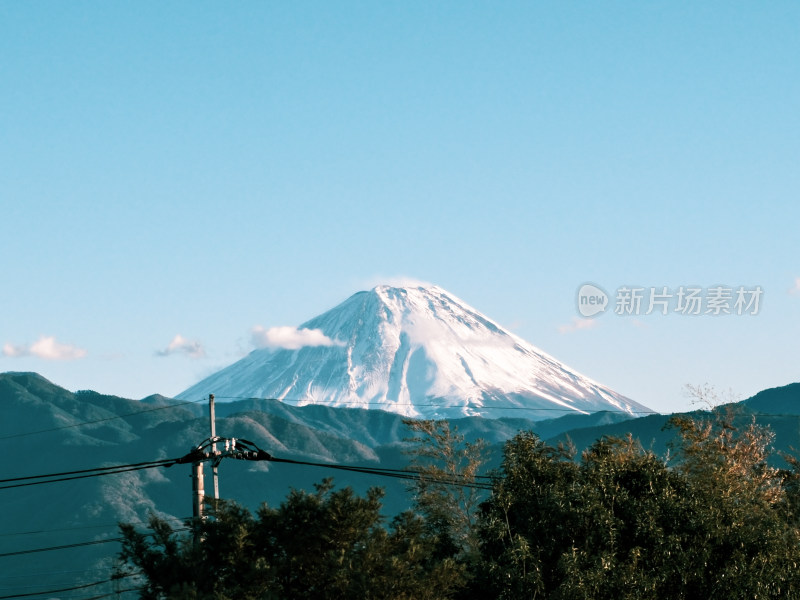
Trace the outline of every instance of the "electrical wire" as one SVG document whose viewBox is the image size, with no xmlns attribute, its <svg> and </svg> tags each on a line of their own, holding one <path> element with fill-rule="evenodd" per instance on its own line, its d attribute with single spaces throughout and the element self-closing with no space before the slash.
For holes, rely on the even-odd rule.
<svg viewBox="0 0 800 600">
<path fill-rule="evenodd" d="M 125 593 L 132 592 L 137 592 L 141 591 L 145 589 L 145 587 L 139 587 L 137 588 L 130 588 L 125 590 L 121 590 L 108 593 L 102 595 L 92 596 L 82 600 L 98 600 L 112 596 Z M 75 596 L 70 598 L 76 598 Z"/>
<path fill-rule="evenodd" d="M 110 421 L 152 412 L 194 404 L 206 401 L 207 397 L 197 400 L 187 401 L 169 405 L 148 408 L 143 410 L 94 420 L 40 430 L 25 432 L 3 436 L 0 436 L 0 440 L 4 440 L 64 430 L 102 423 Z"/>
<path fill-rule="evenodd" d="M 108 467 L 102 467 L 43 475 L 28 476 L 4 479 L 0 480 L 0 484 L 5 483 L 13 484 L 0 486 L 0 490 L 35 485 L 122 473 L 151 468 L 168 467 L 180 462 L 188 462 L 196 459 L 191 454 L 179 459 L 168 459 Z M 260 456 L 250 460 L 267 460 L 302 465 L 322 467 L 406 479 L 423 479 L 433 482 L 429 474 L 420 471 L 384 469 L 302 461 L 274 457 L 256 448 L 254 444 L 250 443 Z M 488 490 L 487 484 L 470 482 L 455 478 L 447 480 L 440 478 L 435 478 L 437 482 L 452 485 L 464 485 L 468 487 L 483 487 Z M 765 413 L 749 413 L 753 416 L 770 416 Z M 780 415 L 776 414 L 771 416 L 785 416 L 800 417 L 800 415 Z M 207 456 L 199 460 L 208 460 Z M 24 480 L 26 483 L 16 483 Z M 40 481 L 29 481 L 35 479 Z"/>
<path fill-rule="evenodd" d="M 65 586 L 78 583 L 74 580 L 73 582 L 57 583 L 42 583 L 20 586 L 15 586 L 0 589 L 0 592 L 7 592 L 12 589 L 19 591 L 40 589 L 44 587 L 50 587 L 58 585 Z M 125 573 L 112 576 L 111 581 L 113 581 L 124 578 L 136 576 L 143 576 L 143 573 Z M 96 582 L 96 585 L 100 585 L 103 583 L 107 583 L 107 581 L 103 581 L 101 582 Z M 74 571 L 79 573 L 81 572 L 86 573 L 85 571 Z M 102 575 L 97 575 L 100 577 L 108 575 L 104 574 Z"/>
<path fill-rule="evenodd" d="M 14 532 L 0 533 L 0 537 L 6 537 L 28 535 L 50 534 L 59 532 L 85 530 L 92 529 L 114 529 L 118 528 L 118 522 L 111 523 L 74 527 L 49 529 L 45 530 L 37 530 Z M 183 517 L 183 518 L 168 516 L 158 517 L 164 520 L 177 521 L 183 523 L 192 517 Z M 150 521 L 129 521 L 128 524 L 146 524 Z"/>
<path fill-rule="evenodd" d="M 118 581 L 120 579 L 133 576 L 140 575 L 138 572 L 133 574 L 127 574 L 117 577 L 96 582 L 58 589 L 49 590 L 38 592 L 32 592 L 20 594 L 13 594 L 0 596 L 0 600 L 6 600 L 18 598 L 37 596 L 53 594 L 84 589 Z"/>
<path fill-rule="evenodd" d="M 95 470 L 91 473 L 66 477 L 57 477 L 60 474 L 55 474 L 43 476 L 32 476 L 24 479 L 51 477 L 56 477 L 58 478 L 34 481 L 28 481 L 24 483 L 15 483 L 11 485 L 0 486 L 0 490 L 59 482 L 116 474 L 162 467 L 168 467 L 180 461 L 182 459 L 171 459 L 164 461 L 155 461 L 151 463 L 141 463 L 141 466 L 124 466 L 111 468 L 111 470 Z"/>
<path fill-rule="evenodd" d="M 205 402 L 208 398 L 201 398 L 196 400 L 180 402 L 163 406 L 153 407 L 120 415 L 40 430 L 25 432 L 4 436 L 0 436 L 0 440 L 4 440 L 86 426 L 157 411 Z M 247 396 L 215 396 L 219 399 L 232 400 L 259 400 L 283 402 L 290 406 L 298 407 L 309 406 L 327 406 L 333 408 L 343 405 L 364 406 L 386 406 L 381 402 L 338 401 L 336 405 L 316 404 L 299 405 L 304 400 L 292 399 L 283 399 Z M 541 411 L 586 414 L 571 408 L 541 407 L 533 408 L 514 406 L 493 406 L 489 405 L 482 406 L 493 410 L 526 411 Z M 661 415 L 665 414 L 652 410 L 616 410 L 608 409 L 600 412 L 605 412 L 617 414 L 642 415 Z M 439 408 L 441 404 L 414 404 L 415 407 L 424 407 Z M 793 415 L 754 413 L 758 416 L 800 416 L 800 415 Z"/>
<path fill-rule="evenodd" d="M 86 426 L 134 416 L 151 412 L 205 402 L 208 398 L 201 399 L 160 406 L 109 417 L 46 429 L 1 436 L 0 440 L 4 440 Z M 299 404 L 304 400 L 240 396 L 216 396 L 216 398 L 227 400 L 249 400 L 282 402 L 290 406 L 301 408 L 305 406 L 325 406 L 331 408 L 335 408 L 342 405 L 363 406 L 386 406 L 381 402 L 338 401 L 336 405 L 318 404 Z M 533 408 L 517 406 L 493 406 L 489 404 L 482 407 L 494 410 L 554 412 L 586 414 L 571 408 L 541 407 Z M 665 415 L 653 410 L 632 410 L 628 411 L 608 409 L 600 412 L 634 415 Z M 757 416 L 782 417 L 788 416 L 800 417 L 800 415 L 794 415 L 759 413 L 751 413 Z M 414 404 L 415 407 L 421 407 L 440 408 L 441 404 Z"/>
<path fill-rule="evenodd" d="M 25 550 L 2 553 L 0 553 L 0 558 L 14 556 L 30 554 L 51 551 L 61 550 L 109 543 L 116 542 L 120 542 L 124 540 L 124 538 L 106 538 L 106 539 L 55 546 Z"/>
<path fill-rule="evenodd" d="M 175 464 L 197 460 L 208 460 L 210 456 L 204 455 L 197 457 L 190 453 L 182 458 L 166 459 L 123 465 L 119 465 L 40 475 L 25 476 L 0 480 L 0 484 L 5 483 L 11 484 L 0 486 L 0 490 L 74 480 L 122 473 L 153 468 L 168 467 Z M 264 460 L 291 464 L 322 467 L 333 469 L 406 479 L 415 479 L 441 483 L 449 485 L 463 485 L 467 487 L 483 487 L 488 490 L 487 484 L 481 484 L 457 478 L 431 478 L 429 474 L 422 471 L 392 469 L 303 461 L 273 457 L 246 440 L 239 440 L 252 446 L 255 452 L 250 452 L 251 456 L 248 460 Z"/>
<path fill-rule="evenodd" d="M 35 479 L 40 479 L 96 472 L 107 471 L 114 471 L 119 469 L 151 465 L 160 466 L 167 463 L 174 464 L 175 459 L 163 459 L 155 461 L 148 461 L 123 465 L 118 465 L 103 467 L 98 467 L 72 471 L 61 472 L 53 474 L 47 474 L 0 479 L 0 484 Z"/>
<path fill-rule="evenodd" d="M 125 541 L 125 537 L 116 537 L 114 538 L 107 538 L 100 540 L 96 540 L 46 547 L 2 553 L 0 553 L 0 558 L 5 557 L 23 555 L 51 551 L 55 551 L 88 546 Z M 179 532 L 191 531 L 189 527 L 182 527 L 171 530 L 176 533 Z M 145 534 L 149 536 L 154 534 Z"/>
<path fill-rule="evenodd" d="M 74 569 L 71 570 L 39 572 L 9 575 L 3 574 L 5 575 L 0 576 L 0 580 L 29 579 L 33 577 L 42 577 L 56 575 L 71 575 L 77 573 L 86 574 L 87 569 Z M 101 568 L 90 569 L 91 570 L 106 570 Z M 4 587 L 1 591 L 5 591 Z"/>
<path fill-rule="evenodd" d="M 453 476 L 433 476 L 426 472 L 415 470 L 386 469 L 305 461 L 272 457 L 267 460 L 271 462 L 320 467 L 361 473 L 429 483 L 488 490 L 492 489 L 492 484 L 475 481 L 475 479 L 483 479 L 490 480 L 490 476 L 478 475 L 472 478 Z"/>
<path fill-rule="evenodd" d="M 98 600 L 131 592 L 139 592 L 145 589 L 143 585 L 142 587 L 130 588 L 122 590 L 110 592 L 98 595 L 87 596 L 81 595 L 70 595 L 65 597 L 64 600 Z"/>
<path fill-rule="evenodd" d="M 377 402 L 345 401 L 337 401 L 335 405 L 327 404 L 319 404 L 311 403 L 303 405 L 298 404 L 306 400 L 269 398 L 261 397 L 231 396 L 219 396 L 215 395 L 215 399 L 228 400 L 240 400 L 273 401 L 282 402 L 290 406 L 298 408 L 302 408 L 306 406 L 319 406 L 331 408 L 341 407 L 341 405 L 366 406 L 386 406 L 385 403 Z M 538 407 L 533 408 L 517 406 L 492 406 L 491 403 L 478 408 L 490 408 L 493 410 L 511 410 L 561 412 L 569 413 L 586 414 L 574 408 Z M 631 411 L 607 409 L 599 412 L 605 412 L 621 414 L 660 415 L 659 411 L 647 410 L 631 410 Z M 397 406 L 420 407 L 443 408 L 459 408 L 458 406 L 452 407 L 444 407 L 440 404 L 420 404 L 416 403 L 412 404 L 403 404 Z"/>
</svg>

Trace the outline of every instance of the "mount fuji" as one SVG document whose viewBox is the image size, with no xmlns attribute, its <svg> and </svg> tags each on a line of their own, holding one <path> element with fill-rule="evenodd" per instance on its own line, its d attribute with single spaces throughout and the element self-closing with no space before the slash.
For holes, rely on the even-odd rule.
<svg viewBox="0 0 800 600">
<path fill-rule="evenodd" d="M 176 397 L 189 400 L 213 393 L 220 398 L 275 398 L 294 405 L 314 404 L 341 407 L 377 408 L 415 418 L 520 417 L 535 420 L 549 419 L 569 414 L 614 411 L 634 415 L 649 409 L 583 376 L 507 330 L 438 286 L 379 287 L 355 294 L 341 304 L 299 326 L 292 344 L 267 339 L 272 347 L 261 348 L 194 385 Z"/>
</svg>

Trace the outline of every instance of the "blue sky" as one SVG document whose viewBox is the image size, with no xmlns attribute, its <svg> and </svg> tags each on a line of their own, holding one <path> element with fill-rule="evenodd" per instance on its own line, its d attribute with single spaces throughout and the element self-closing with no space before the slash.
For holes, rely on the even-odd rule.
<svg viewBox="0 0 800 600">
<path fill-rule="evenodd" d="M 0 371 L 33 370 L 70 389 L 90 389 L 130 397 L 177 393 L 249 351 L 253 327 L 297 326 L 361 289 L 405 276 L 438 284 L 581 373 L 659 411 L 681 410 L 690 405 L 683 386 L 706 383 L 741 396 L 798 380 L 800 171 L 800 4 L 780 1 L 767 4 L 718 2 L 697 3 L 259 2 L 5 2 L 0 4 L 0 208 L 0 346 Z M 758 315 L 614 315 L 612 309 L 588 322 L 577 321 L 576 292 L 587 281 L 614 295 L 621 286 L 762 288 Z"/>
</svg>

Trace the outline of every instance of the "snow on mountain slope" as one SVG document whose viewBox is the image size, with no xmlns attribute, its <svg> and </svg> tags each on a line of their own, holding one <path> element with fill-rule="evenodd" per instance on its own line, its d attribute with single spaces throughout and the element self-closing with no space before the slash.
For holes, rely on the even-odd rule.
<svg viewBox="0 0 800 600">
<path fill-rule="evenodd" d="M 336 307 L 300 326 L 300 330 L 320 330 L 328 339 L 328 345 L 260 349 L 184 391 L 177 397 L 192 400 L 213 393 L 219 397 L 269 397 L 300 405 L 309 404 L 383 409 L 412 417 L 451 418 L 463 416 L 552 418 L 573 412 L 622 411 L 633 414 L 646 408 L 583 376 L 503 328 L 445 290 L 435 286 L 402 287 L 378 286 L 370 291 L 357 293 Z"/>
</svg>

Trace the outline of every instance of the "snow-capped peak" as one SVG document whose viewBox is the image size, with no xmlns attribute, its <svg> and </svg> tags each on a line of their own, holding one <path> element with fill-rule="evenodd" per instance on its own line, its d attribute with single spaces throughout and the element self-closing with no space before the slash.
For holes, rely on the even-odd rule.
<svg viewBox="0 0 800 600">
<path fill-rule="evenodd" d="M 396 286 L 380 285 L 369 291 L 356 293 L 336 307 L 302 324 L 298 329 L 314 331 L 332 343 L 291 348 L 265 348 L 256 351 L 183 392 L 180 398 L 193 398 L 211 393 L 228 397 L 274 397 L 295 404 L 316 404 L 383 409 L 414 417 L 447 418 L 474 415 L 497 417 L 555 418 L 571 412 L 622 411 L 632 413 L 644 407 L 580 375 L 485 316 L 445 290 L 435 285 Z"/>
</svg>

